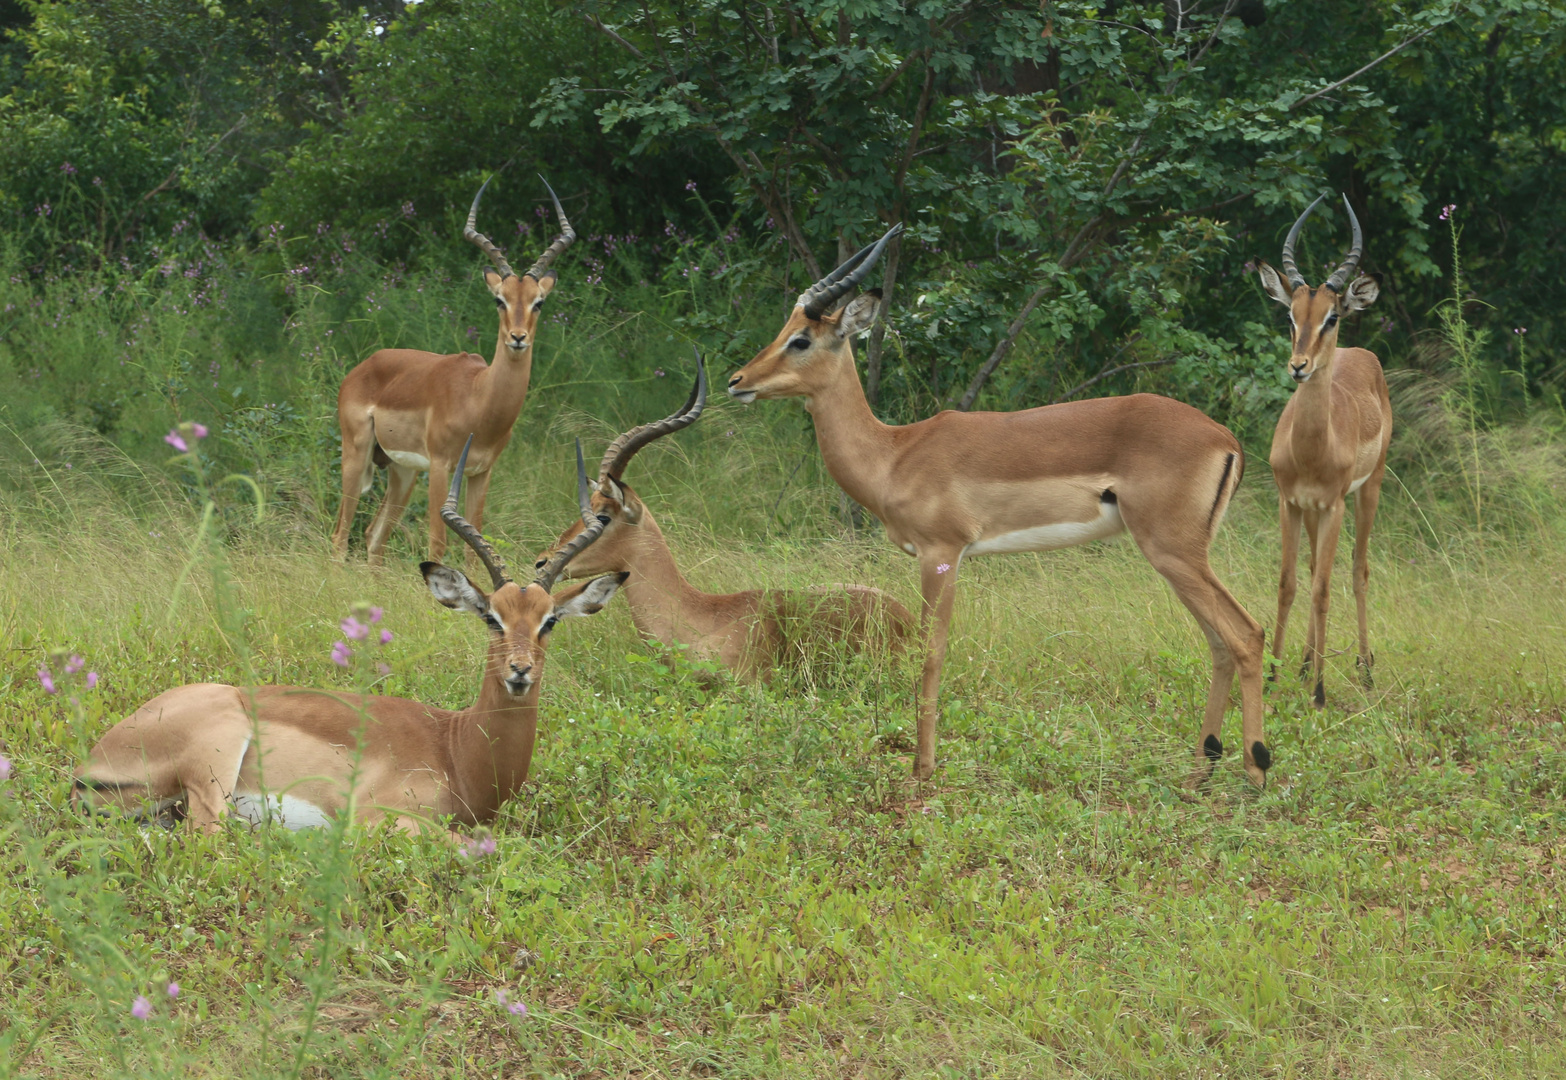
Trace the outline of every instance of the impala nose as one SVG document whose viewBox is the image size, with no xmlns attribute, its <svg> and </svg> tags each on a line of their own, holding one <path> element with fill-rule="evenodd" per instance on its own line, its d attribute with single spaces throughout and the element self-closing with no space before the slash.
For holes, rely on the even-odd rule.
<svg viewBox="0 0 1566 1080">
<path fill-rule="evenodd" d="M 1302 382 L 1307 380 L 1310 376 L 1304 370 L 1308 361 L 1302 361 L 1296 362 L 1291 360 L 1290 365 L 1292 378 L 1297 382 Z"/>
<path fill-rule="evenodd" d="M 741 381 L 742 375 L 736 372 L 730 379 L 727 386 L 731 389 L 735 387 Z"/>
<path fill-rule="evenodd" d="M 509 347 L 516 350 L 527 348 L 527 332 L 514 332 L 510 333 Z"/>
<path fill-rule="evenodd" d="M 520 667 L 514 663 L 510 665 L 512 674 L 505 679 L 508 690 L 514 695 L 520 695 L 526 691 L 533 681 L 531 673 L 532 664 Z"/>
</svg>

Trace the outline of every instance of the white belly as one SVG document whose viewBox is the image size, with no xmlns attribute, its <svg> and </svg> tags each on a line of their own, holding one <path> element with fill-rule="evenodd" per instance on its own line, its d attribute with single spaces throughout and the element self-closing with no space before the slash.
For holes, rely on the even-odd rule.
<svg viewBox="0 0 1566 1080">
<path fill-rule="evenodd" d="M 291 830 L 298 830 L 329 825 L 329 819 L 317 806 L 301 798 L 289 795 L 276 795 L 266 796 L 250 793 L 236 793 L 232 799 L 232 812 L 256 826 L 269 822 L 279 824 Z"/>
<path fill-rule="evenodd" d="M 1353 482 L 1348 490 L 1348 494 L 1352 494 L 1358 490 L 1368 481 L 1370 474 L 1358 479 Z"/>
<path fill-rule="evenodd" d="M 1100 503 L 1100 516 L 1095 520 L 1087 522 L 1066 522 L 1039 526 L 1007 533 L 975 542 L 965 549 L 965 555 L 1051 550 L 1109 538 L 1125 531 L 1117 503 Z"/>
<path fill-rule="evenodd" d="M 417 470 L 428 470 L 430 463 L 429 459 L 422 455 L 408 451 L 387 450 L 383 447 L 384 452 L 391 461 L 400 466 Z"/>
</svg>

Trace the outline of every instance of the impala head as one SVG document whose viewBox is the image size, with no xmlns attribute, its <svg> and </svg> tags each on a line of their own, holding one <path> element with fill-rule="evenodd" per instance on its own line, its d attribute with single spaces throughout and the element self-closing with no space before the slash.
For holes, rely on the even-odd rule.
<svg viewBox="0 0 1566 1080">
<path fill-rule="evenodd" d="M 538 314 L 556 281 L 556 273 L 550 267 L 555 258 L 575 241 L 576 236 L 552 188 L 544 180 L 560 224 L 561 232 L 529 270 L 519 277 L 512 270 L 504 256 L 492 242 L 475 228 L 477 212 L 489 180 L 485 180 L 473 201 L 463 235 L 487 254 L 496 268 L 484 270 L 484 279 L 499 308 L 499 341 L 515 354 L 520 354 L 532 346 Z"/>
<path fill-rule="evenodd" d="M 631 560 L 630 546 L 635 542 L 644 518 L 644 508 L 639 498 L 623 480 L 623 472 L 637 452 L 649 443 L 695 423 L 706 405 L 707 384 L 703 360 L 698 350 L 696 355 L 697 377 L 690 396 L 681 408 L 663 420 L 638 426 L 618 436 L 607 449 L 602 460 L 597 483 L 593 486 L 581 520 L 566 529 L 551 548 L 540 554 L 535 565 L 541 569 L 561 552 L 577 542 L 586 530 L 589 516 L 603 523 L 600 539 L 572 562 L 566 576 L 584 576 L 611 571 L 621 571 Z"/>
<path fill-rule="evenodd" d="M 1329 367 L 1337 344 L 1338 323 L 1342 316 L 1368 307 L 1379 295 L 1379 285 L 1368 274 L 1354 277 L 1363 249 L 1361 228 L 1345 194 L 1343 200 L 1351 222 L 1352 238 L 1350 250 L 1334 273 L 1319 288 L 1311 288 L 1296 268 L 1294 250 L 1300 230 L 1307 217 L 1326 196 L 1322 195 L 1301 214 L 1286 237 L 1281 258 L 1283 274 L 1264 262 L 1259 263 L 1258 272 L 1264 288 L 1271 297 L 1290 309 L 1292 349 L 1288 373 L 1298 383 L 1306 383 L 1316 372 Z"/>
<path fill-rule="evenodd" d="M 624 573 L 604 575 L 555 593 L 551 590 L 558 575 L 576 554 L 593 543 L 604 526 L 594 518 L 594 529 L 584 530 L 580 538 L 543 566 L 534 581 L 522 587 L 511 580 L 497 554 L 472 525 L 458 514 L 456 505 L 471 440 L 471 436 L 457 465 L 448 496 L 441 513 L 450 528 L 475 551 L 491 575 L 494 590 L 487 594 L 461 572 L 431 561 L 419 566 L 435 599 L 445 606 L 478 615 L 497 638 L 501 652 L 500 677 L 506 692 L 519 699 L 538 686 L 542 673 L 548 634 L 562 618 L 594 614 L 603 609 L 628 575 Z M 587 482 L 578 444 L 579 496 L 586 515 Z"/>
<path fill-rule="evenodd" d="M 902 232 L 902 224 L 896 224 L 875 243 L 868 245 L 798 297 L 795 308 L 778 336 L 729 379 L 728 394 L 746 404 L 756 399 L 811 395 L 836 372 L 845 359 L 851 359 L 850 339 L 873 325 L 881 305 L 880 292 L 871 290 L 853 300 L 840 311 L 828 313 L 833 304 L 859 284 L 878 260 L 887 243 Z"/>
</svg>

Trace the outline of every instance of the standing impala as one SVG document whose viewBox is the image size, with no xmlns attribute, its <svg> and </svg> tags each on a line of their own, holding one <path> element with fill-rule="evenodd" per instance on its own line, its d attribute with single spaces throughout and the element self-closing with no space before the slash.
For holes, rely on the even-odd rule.
<svg viewBox="0 0 1566 1080">
<path fill-rule="evenodd" d="M 803 293 L 778 337 L 731 378 L 728 393 L 741 400 L 804 396 L 827 469 L 845 492 L 884 523 L 889 540 L 920 561 L 926 655 L 918 695 L 916 778 L 928 778 L 934 770 L 938 692 L 958 573 L 966 555 L 1049 550 L 1128 532 L 1193 615 L 1209 643 L 1214 671 L 1190 782 L 1204 782 L 1224 748 L 1218 736 L 1237 670 L 1240 681 L 1245 771 L 1254 785 L 1263 785 L 1272 758 L 1263 738 L 1261 684 L 1263 630 L 1218 580 L 1208 562 L 1208 548 L 1244 469 L 1241 448 L 1230 432 L 1192 407 L 1161 396 L 1143 394 L 1074 402 L 1010 413 L 944 412 L 907 426 L 885 426 L 869 410 L 855 367 L 850 339 L 871 327 L 880 309 L 880 295 L 867 292 L 834 314 L 830 307 L 862 280 L 900 224 Z"/>
<path fill-rule="evenodd" d="M 1354 276 L 1364 247 L 1360 226 L 1345 194 L 1343 199 L 1352 228 L 1351 249 L 1322 287 L 1311 289 L 1295 267 L 1294 248 L 1302 225 L 1325 195 L 1308 206 L 1286 236 L 1281 261 L 1287 285 L 1273 267 L 1261 262 L 1257 270 L 1267 294 L 1290 309 L 1292 347 L 1288 371 L 1297 385 L 1276 426 L 1269 458 L 1281 498 L 1282 558 L 1273 654 L 1281 659 L 1287 621 L 1296 592 L 1297 556 L 1302 522 L 1310 541 L 1311 615 L 1300 674 L 1314 676 L 1314 705 L 1324 707 L 1324 650 L 1332 565 L 1349 494 L 1356 500 L 1353 582 L 1358 618 L 1358 667 L 1366 688 L 1372 685 L 1367 621 L 1368 541 L 1379 500 L 1392 428 L 1392 413 L 1387 384 L 1378 357 L 1365 349 L 1336 347 L 1341 316 L 1367 308 L 1379 295 L 1379 285 L 1367 275 Z"/>
<path fill-rule="evenodd" d="M 879 644 L 900 648 L 913 634 L 915 619 L 901 604 L 878 589 L 855 585 L 833 585 L 804 590 L 751 590 L 715 596 L 696 589 L 683 576 L 654 517 L 622 477 L 638 450 L 697 421 L 706 403 L 706 373 L 698 353 L 696 383 L 686 405 L 666 419 L 636 427 L 615 439 L 605 452 L 591 500 L 592 513 L 609 521 L 598 542 L 568 567 L 567 576 L 587 576 L 613 571 L 630 572 L 624 590 L 637 631 L 646 639 L 687 646 L 695 658 L 717 662 L 746 681 L 764 679 L 817 641 L 856 651 Z M 536 561 L 539 567 L 582 534 L 584 522 L 575 522 Z"/>
<path fill-rule="evenodd" d="M 442 815 L 469 824 L 489 822 L 527 777 L 535 740 L 539 692 L 548 633 L 560 619 L 599 612 L 624 580 L 624 573 L 600 577 L 551 595 L 553 583 L 567 563 L 594 540 L 602 527 L 594 517 L 577 541 L 561 550 L 526 587 L 509 579 L 497 555 L 457 509 L 460 470 L 440 511 L 445 523 L 475 551 L 490 573 L 495 590 L 487 595 L 460 572 L 430 561 L 420 567 L 434 598 L 447 607 L 476 614 L 492 634 L 479 699 L 467 710 L 450 711 L 407 699 L 278 686 L 243 689 L 232 685 L 192 684 L 163 692 L 109 730 L 77 770 L 73 799 L 92 805 L 184 819 L 192 830 L 218 831 L 222 817 L 233 812 L 256 823 L 271 819 L 292 828 L 317 826 L 346 811 L 359 823 L 392 818 L 400 828 L 416 833 Z M 579 464 L 579 503 L 587 513 L 588 480 Z"/>
<path fill-rule="evenodd" d="M 405 349 L 380 349 L 350 371 L 339 388 L 338 413 L 342 438 L 342 497 L 333 537 L 334 554 L 344 558 L 359 498 L 372 486 L 374 466 L 389 468 L 387 492 L 365 535 L 369 563 L 380 564 L 390 530 L 401 520 L 419 471 L 428 469 L 431 493 L 442 489 L 467 435 L 472 443 L 466 517 L 480 530 L 491 469 L 507 444 L 528 390 L 538 313 L 557 280 L 550 264 L 577 238 L 553 191 L 546 183 L 562 232 L 522 276 L 515 275 L 501 251 L 474 227 L 487 179 L 472 203 L 463 235 L 487 254 L 496 268 L 484 271 L 484 279 L 498 306 L 499 329 L 493 360 L 487 365 L 476 353 L 441 354 Z M 436 561 L 443 557 L 446 542 L 439 504 L 430 498 L 428 555 Z"/>
</svg>

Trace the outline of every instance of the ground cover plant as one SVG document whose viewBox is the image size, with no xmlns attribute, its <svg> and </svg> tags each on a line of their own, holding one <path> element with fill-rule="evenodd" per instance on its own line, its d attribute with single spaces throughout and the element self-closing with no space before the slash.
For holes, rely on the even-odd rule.
<svg viewBox="0 0 1566 1080">
<path fill-rule="evenodd" d="M 936 780 L 910 782 L 912 669 L 883 660 L 812 666 L 769 688 L 740 686 L 642 643 L 621 606 L 574 626 L 552 651 L 533 778 L 495 827 L 456 847 L 376 831 L 232 829 L 211 839 L 80 819 L 68 808 L 69 771 L 106 726 L 162 688 L 201 679 L 359 687 L 462 706 L 477 686 L 480 642 L 430 600 L 418 575 L 420 516 L 410 512 L 381 571 L 330 561 L 333 374 L 393 333 L 463 342 L 471 283 L 429 276 L 322 295 L 234 363 L 222 342 L 247 293 L 243 273 L 225 270 L 220 304 L 108 287 L 51 329 L 47 291 L 27 331 L 55 344 L 55 367 L 33 377 L 9 354 L 0 544 L 4 882 L 0 882 L 0 1066 L 8 1075 L 593 1076 L 1532 1076 L 1563 1072 L 1561 862 L 1566 788 L 1559 417 L 1547 406 L 1500 428 L 1465 410 L 1461 319 L 1448 338 L 1460 360 L 1401 391 L 1416 402 L 1371 555 L 1378 688 L 1361 692 L 1343 655 L 1331 656 L 1334 707 L 1317 713 L 1287 665 L 1266 699 L 1277 761 L 1268 790 L 1251 794 L 1232 754 L 1194 802 L 1178 794 L 1205 694 L 1206 651 L 1168 591 L 1127 544 L 969 563 L 955 621 Z M 636 291 L 581 288 L 545 327 L 533 396 L 491 491 L 490 534 L 513 564 L 547 545 L 574 513 L 571 437 L 601 446 L 624 422 L 680 401 L 696 305 L 736 310 L 733 344 L 708 359 L 725 372 L 776 315 L 771 289 L 706 275 Z M 717 400 L 699 424 L 646 450 L 637 474 L 694 580 L 711 590 L 855 580 L 915 599 L 910 563 L 845 516 L 798 409 L 748 410 Z M 1252 611 L 1267 611 L 1276 575 L 1275 505 L 1254 436 L 1245 483 L 1214 548 L 1214 564 Z M 112 442 L 56 405 L 73 388 L 134 401 Z M 394 640 L 333 663 L 344 616 L 377 605 Z M 98 328 L 126 345 L 124 367 L 96 346 Z M 1339 620 L 1328 649 L 1350 645 L 1349 621 Z M 205 380 L 193 354 L 221 360 Z"/>
</svg>

